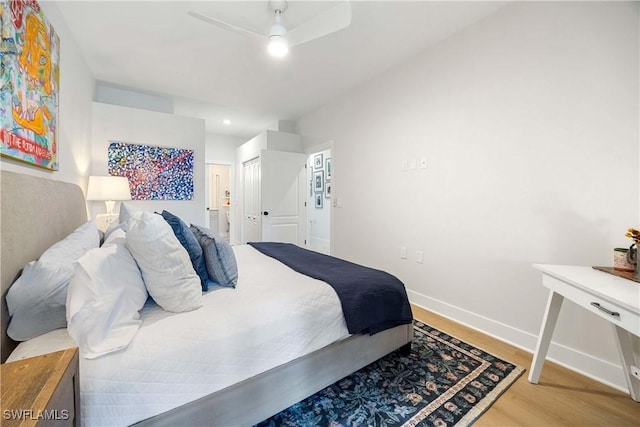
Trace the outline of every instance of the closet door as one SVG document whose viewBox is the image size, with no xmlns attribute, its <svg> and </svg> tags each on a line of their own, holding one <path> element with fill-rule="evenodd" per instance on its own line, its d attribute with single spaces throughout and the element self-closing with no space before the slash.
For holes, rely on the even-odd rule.
<svg viewBox="0 0 640 427">
<path fill-rule="evenodd" d="M 260 226 L 261 222 L 260 211 L 260 159 L 256 158 L 243 164 L 243 210 L 242 239 L 243 243 L 261 240 L 261 231 Z"/>
</svg>

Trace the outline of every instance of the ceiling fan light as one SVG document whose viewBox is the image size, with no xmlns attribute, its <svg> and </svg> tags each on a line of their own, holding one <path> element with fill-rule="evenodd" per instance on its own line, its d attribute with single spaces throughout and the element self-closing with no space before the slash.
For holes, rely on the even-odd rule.
<svg viewBox="0 0 640 427">
<path fill-rule="evenodd" d="M 282 58 L 288 54 L 288 45 L 285 38 L 281 36 L 277 35 L 273 35 L 269 37 L 268 51 L 271 56 L 278 58 Z"/>
</svg>

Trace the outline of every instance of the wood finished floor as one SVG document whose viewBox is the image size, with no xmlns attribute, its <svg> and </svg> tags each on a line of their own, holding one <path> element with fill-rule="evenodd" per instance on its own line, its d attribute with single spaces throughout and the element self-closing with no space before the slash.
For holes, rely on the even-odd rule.
<svg viewBox="0 0 640 427">
<path fill-rule="evenodd" d="M 545 362 L 539 384 L 535 385 L 528 382 L 527 377 L 532 358 L 532 354 L 416 306 L 412 306 L 414 317 L 419 320 L 506 360 L 526 368 L 525 373 L 474 423 L 474 427 L 531 426 L 541 427 L 566 426 L 606 426 L 611 427 L 640 426 L 640 403 L 635 402 L 626 394 L 550 362 Z"/>
</svg>

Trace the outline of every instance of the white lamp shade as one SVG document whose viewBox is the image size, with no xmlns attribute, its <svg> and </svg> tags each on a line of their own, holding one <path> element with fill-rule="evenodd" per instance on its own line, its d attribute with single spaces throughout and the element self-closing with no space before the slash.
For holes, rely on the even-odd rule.
<svg viewBox="0 0 640 427">
<path fill-rule="evenodd" d="M 87 194 L 87 200 L 102 201 L 115 200 L 131 200 L 131 197 L 128 178 L 117 176 L 90 176 L 89 178 Z"/>
</svg>

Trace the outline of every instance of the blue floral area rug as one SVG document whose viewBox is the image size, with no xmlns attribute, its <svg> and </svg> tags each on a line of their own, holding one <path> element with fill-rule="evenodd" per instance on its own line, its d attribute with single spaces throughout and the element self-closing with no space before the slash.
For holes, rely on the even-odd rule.
<svg viewBox="0 0 640 427">
<path fill-rule="evenodd" d="M 418 321 L 414 321 L 414 338 L 410 355 L 405 357 L 395 352 L 373 363 L 285 410 L 260 423 L 258 427 L 347 426 L 438 426 L 466 426 L 471 424 L 496 401 L 501 395 L 525 370 Z"/>
</svg>

